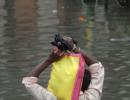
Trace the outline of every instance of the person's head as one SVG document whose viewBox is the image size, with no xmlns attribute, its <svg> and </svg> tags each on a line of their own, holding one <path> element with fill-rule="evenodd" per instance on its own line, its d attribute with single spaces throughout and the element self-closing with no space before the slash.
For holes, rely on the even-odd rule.
<svg viewBox="0 0 130 100">
<path fill-rule="evenodd" d="M 77 43 L 77 42 L 70 37 L 64 36 L 62 36 L 58 34 L 56 35 L 55 36 L 54 41 L 50 43 L 54 46 L 54 50 L 56 51 L 57 49 L 62 52 L 73 51 L 74 48 Z"/>
<path fill-rule="evenodd" d="M 83 80 L 82 84 L 81 91 L 83 91 L 83 92 L 88 89 L 89 85 L 91 81 L 91 73 L 87 70 L 85 69 Z"/>
</svg>

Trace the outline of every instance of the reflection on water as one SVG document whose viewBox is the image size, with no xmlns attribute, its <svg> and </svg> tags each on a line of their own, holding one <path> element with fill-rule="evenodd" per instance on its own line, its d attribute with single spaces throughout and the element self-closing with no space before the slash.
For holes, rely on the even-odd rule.
<svg viewBox="0 0 130 100">
<path fill-rule="evenodd" d="M 83 35 L 81 35 L 81 33 L 84 34 L 86 30 L 86 20 L 84 18 L 86 17 L 86 13 L 85 10 L 82 5 L 80 1 L 81 0 L 75 0 L 75 2 L 72 0 L 65 0 L 64 2 L 60 0 L 57 0 L 57 7 L 58 11 L 57 15 L 59 20 L 58 28 L 58 32 L 60 32 L 60 33 L 72 36 L 72 37 L 77 39 L 78 41 L 80 40 L 81 42 L 80 41 L 79 46 L 80 44 L 81 43 L 81 45 L 85 45 L 85 42 L 82 42 L 85 41 L 85 39 Z"/>
<path fill-rule="evenodd" d="M 110 8 L 114 8 L 113 9 L 109 9 L 107 14 L 107 18 L 109 22 L 108 24 L 109 28 L 109 47 L 107 48 L 108 52 L 108 56 L 106 61 L 108 62 L 108 66 L 110 66 L 106 69 L 107 73 L 106 86 L 104 90 L 105 92 L 105 90 L 109 91 L 104 93 L 106 93 L 106 95 L 104 95 L 104 99 L 111 98 L 109 99 L 114 100 L 118 98 L 118 100 L 129 100 L 130 98 L 130 94 L 129 89 L 130 91 L 130 84 L 129 86 L 130 81 L 129 78 L 130 80 L 129 70 L 130 70 L 129 66 L 130 62 L 130 51 L 129 53 L 130 45 L 130 21 L 129 23 L 130 18 L 130 14 L 128 9 L 122 9 L 116 6 L 114 6 L 114 2 L 111 6 L 110 4 Z M 108 96 L 112 94 L 112 97 Z M 112 84 L 114 85 L 111 85 Z"/>
<path fill-rule="evenodd" d="M 25 100 L 29 100 L 30 96 L 21 84 L 21 80 L 23 76 L 27 74 L 32 68 L 47 56 L 50 51 L 51 46 L 49 44 L 53 37 L 55 33 L 60 33 L 65 35 L 69 35 L 79 41 L 79 45 L 86 51 L 90 52 L 100 60 L 102 61 L 105 66 L 106 72 L 105 82 L 102 100 L 130 100 L 129 94 L 130 95 L 129 91 L 130 87 L 129 83 L 130 81 L 129 69 L 130 60 L 129 62 L 130 55 L 129 51 L 130 47 L 130 27 L 129 29 L 130 23 L 129 24 L 130 17 L 129 10 L 119 8 L 114 6 L 114 2 L 109 8 L 110 8 L 106 14 L 102 3 L 94 5 L 92 4 L 82 5 L 82 1 L 81 3 L 80 0 L 67 0 L 63 1 L 59 0 L 38 0 L 40 1 L 32 0 L 0 0 L 0 62 L 0 89 L 1 87 L 0 96 L 0 100 L 14 100 L 18 99 Z M 50 69 L 49 67 L 45 72 L 43 72 L 40 78 L 40 83 L 45 86 L 47 85 Z"/>
</svg>

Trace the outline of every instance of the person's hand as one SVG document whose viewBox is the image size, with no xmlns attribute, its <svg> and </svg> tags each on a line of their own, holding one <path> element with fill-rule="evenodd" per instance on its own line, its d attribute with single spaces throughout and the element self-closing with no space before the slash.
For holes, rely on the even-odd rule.
<svg viewBox="0 0 130 100">
<path fill-rule="evenodd" d="M 82 52 L 81 51 L 81 49 L 74 44 L 73 48 L 73 52 L 78 53 Z"/>
<path fill-rule="evenodd" d="M 56 47 L 53 47 L 52 51 L 48 58 L 49 61 L 52 62 L 59 60 L 64 54 L 65 53 Z"/>
</svg>

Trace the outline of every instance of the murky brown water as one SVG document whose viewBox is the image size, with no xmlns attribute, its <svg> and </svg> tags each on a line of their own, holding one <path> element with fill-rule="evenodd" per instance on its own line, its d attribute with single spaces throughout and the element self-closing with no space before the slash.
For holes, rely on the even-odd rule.
<svg viewBox="0 0 130 100">
<path fill-rule="evenodd" d="M 129 75 L 130 67 L 129 69 L 130 61 L 130 11 L 128 10 L 117 7 L 114 6 L 114 2 L 109 8 L 108 13 L 105 13 L 104 9 L 102 4 L 93 5 L 89 3 L 86 7 L 80 0 L 67 0 L 63 1 L 59 0 L 0 0 L 0 77 L 0 100 L 31 100 L 30 96 L 22 85 L 21 83 L 22 77 L 34 67 L 41 61 L 45 59 L 49 53 L 51 48 L 50 41 L 52 40 L 55 33 L 60 33 L 65 35 L 69 35 L 78 40 L 80 47 L 86 51 L 92 54 L 104 64 L 106 72 L 105 81 L 102 100 L 130 100 L 130 73 Z M 49 68 L 44 72 L 42 73 L 40 79 L 40 83 L 46 86 L 48 81 L 49 73 Z"/>
</svg>

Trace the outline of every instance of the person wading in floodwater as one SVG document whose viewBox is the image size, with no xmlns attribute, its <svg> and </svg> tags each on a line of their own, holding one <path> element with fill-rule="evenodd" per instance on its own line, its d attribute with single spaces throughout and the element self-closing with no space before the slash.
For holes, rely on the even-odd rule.
<svg viewBox="0 0 130 100">
<path fill-rule="evenodd" d="M 54 46 L 52 52 L 45 61 L 42 62 L 31 71 L 27 76 L 23 78 L 22 82 L 25 86 L 29 92 L 33 96 L 38 100 L 99 100 L 101 99 L 103 83 L 104 79 L 104 68 L 101 63 L 101 62 L 96 61 L 95 59 L 87 55 L 77 46 L 77 42 L 70 37 L 58 35 L 55 35 L 54 41 L 50 43 Z M 52 68 L 50 76 L 50 80 L 49 80 L 47 89 L 41 86 L 36 82 L 38 82 L 38 78 L 41 72 L 45 70 L 50 64 L 52 64 Z M 85 67 L 86 65 L 86 69 Z"/>
</svg>

